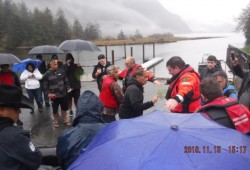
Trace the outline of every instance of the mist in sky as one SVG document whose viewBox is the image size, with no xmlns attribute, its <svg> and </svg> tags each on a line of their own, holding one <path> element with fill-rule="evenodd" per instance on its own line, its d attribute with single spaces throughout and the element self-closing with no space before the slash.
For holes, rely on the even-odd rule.
<svg viewBox="0 0 250 170">
<path fill-rule="evenodd" d="M 55 14 L 58 8 L 60 8 L 64 11 L 67 18 L 72 23 L 76 17 L 81 23 L 83 27 L 89 22 L 99 24 L 103 36 L 116 36 L 121 30 L 128 35 L 133 35 L 137 29 L 141 32 L 143 36 L 155 33 L 163 33 L 170 32 L 176 34 L 176 33 L 205 32 L 232 32 L 236 26 L 236 22 L 234 19 L 238 17 L 244 7 L 245 9 L 250 0 L 59 0 L 12 0 L 15 2 L 25 2 L 28 7 L 33 10 L 34 6 L 40 9 L 47 7 Z"/>
<path fill-rule="evenodd" d="M 234 30 L 237 24 L 235 19 L 238 18 L 243 9 L 245 9 L 250 2 L 249 0 L 159 0 L 162 5 L 169 11 L 174 13 L 180 16 L 187 24 L 193 32 L 230 32 Z"/>
</svg>

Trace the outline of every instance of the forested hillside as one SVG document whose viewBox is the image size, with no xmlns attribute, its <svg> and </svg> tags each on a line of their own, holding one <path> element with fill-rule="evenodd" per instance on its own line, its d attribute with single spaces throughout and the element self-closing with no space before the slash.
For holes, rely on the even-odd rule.
<svg viewBox="0 0 250 170">
<path fill-rule="evenodd" d="M 58 9 L 56 15 L 54 16 L 49 8 L 42 10 L 36 8 L 32 11 L 29 10 L 24 2 L 20 3 L 15 3 L 10 0 L 0 0 L 0 49 L 11 50 L 15 49 L 20 46 L 33 46 L 47 44 L 53 45 L 54 44 L 56 45 L 65 40 L 74 38 L 78 38 L 88 40 L 94 40 L 99 38 L 101 34 L 100 28 L 98 24 L 89 23 L 83 28 L 78 19 L 74 19 L 73 25 L 69 24 L 69 22 L 66 18 L 64 12 L 60 9 Z"/>
</svg>

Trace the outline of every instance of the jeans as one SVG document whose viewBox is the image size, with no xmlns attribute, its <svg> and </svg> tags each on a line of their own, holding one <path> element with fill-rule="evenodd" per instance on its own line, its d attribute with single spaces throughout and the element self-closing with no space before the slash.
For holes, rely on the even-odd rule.
<svg viewBox="0 0 250 170">
<path fill-rule="evenodd" d="M 36 88 L 38 89 L 26 89 L 28 95 L 30 100 L 33 102 L 34 102 L 34 97 L 36 101 L 39 108 L 40 108 L 42 107 L 42 103 L 40 94 L 41 94 L 40 92 L 40 88 Z"/>
</svg>

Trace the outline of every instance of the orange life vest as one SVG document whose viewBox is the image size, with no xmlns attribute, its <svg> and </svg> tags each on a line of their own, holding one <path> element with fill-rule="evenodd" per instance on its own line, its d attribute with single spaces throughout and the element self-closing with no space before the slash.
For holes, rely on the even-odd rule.
<svg viewBox="0 0 250 170">
<path fill-rule="evenodd" d="M 168 88 L 168 90 L 165 98 L 168 100 L 169 99 L 174 97 L 178 94 L 183 96 L 184 100 L 183 102 L 178 105 L 173 109 L 171 109 L 171 112 L 184 113 L 191 113 L 195 112 L 195 110 L 201 106 L 200 92 L 199 87 L 200 81 L 198 73 L 194 71 L 194 70 L 191 66 L 187 65 L 186 66 L 186 67 L 177 74 L 179 75 L 174 76 L 174 77 Z M 183 80 L 188 81 L 186 82 L 192 81 L 196 83 L 192 85 L 192 89 L 189 88 L 191 87 L 183 87 L 181 88 L 179 87 Z"/>
</svg>

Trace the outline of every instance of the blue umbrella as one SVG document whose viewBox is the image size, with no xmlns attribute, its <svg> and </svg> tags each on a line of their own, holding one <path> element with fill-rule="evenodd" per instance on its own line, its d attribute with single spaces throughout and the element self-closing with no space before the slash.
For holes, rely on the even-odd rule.
<svg viewBox="0 0 250 170">
<path fill-rule="evenodd" d="M 99 170 L 106 169 L 111 170 L 115 169 L 124 170 L 133 170 L 144 169 L 157 170 L 161 169 L 168 170 L 188 170 L 192 169 L 199 170 L 250 169 L 250 138 L 235 130 L 226 128 L 206 118 L 201 113 L 193 114 L 185 114 L 167 113 L 159 111 L 153 111 L 152 113 L 133 119 L 116 121 L 104 128 L 93 140 L 86 150 L 80 154 L 78 158 L 69 168 L 69 170 L 79 170 L 84 169 Z"/>
<path fill-rule="evenodd" d="M 37 59 L 34 59 L 28 58 L 21 61 L 22 62 L 13 65 L 12 67 L 12 71 L 17 72 L 23 72 L 25 70 L 26 66 L 28 63 L 33 63 L 38 69 L 39 67 L 42 63 L 43 62 Z"/>
</svg>

